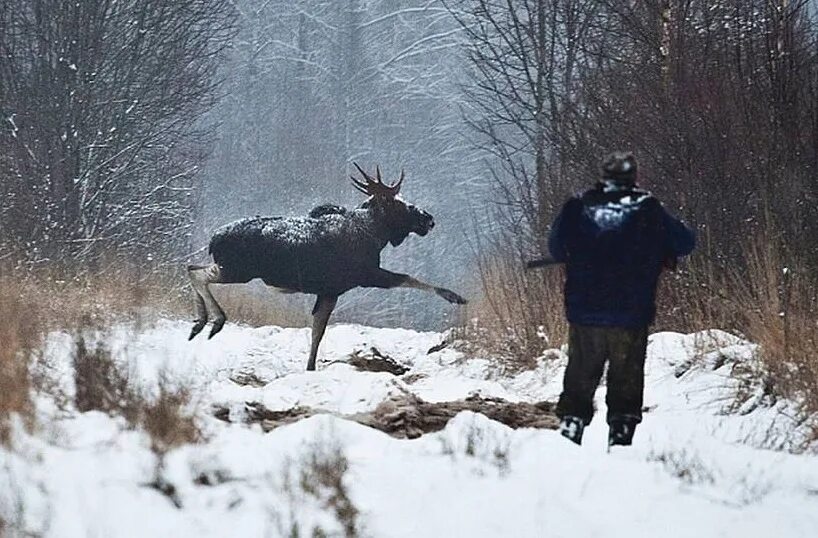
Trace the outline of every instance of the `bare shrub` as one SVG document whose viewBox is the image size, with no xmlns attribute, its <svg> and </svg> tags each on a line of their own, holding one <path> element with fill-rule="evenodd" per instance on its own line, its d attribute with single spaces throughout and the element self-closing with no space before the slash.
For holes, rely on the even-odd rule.
<svg viewBox="0 0 818 538">
<path fill-rule="evenodd" d="M 34 406 L 31 393 L 32 383 L 30 365 L 39 347 L 41 339 L 39 320 L 35 305 L 23 300 L 14 282 L 0 281 L 0 310 L 4 313 L 3 320 L 0 324 L 0 444 L 4 445 L 10 443 L 12 416 L 20 417 L 26 427 L 34 427 Z"/>
<path fill-rule="evenodd" d="M 487 351 L 501 360 L 502 364 L 511 370 L 532 368 L 536 366 L 536 359 L 544 349 L 558 347 L 567 341 L 567 325 L 563 313 L 562 270 L 556 267 L 529 271 L 523 269 L 523 259 L 509 249 L 497 247 L 494 251 L 478 257 L 478 267 L 482 293 L 481 298 L 466 306 L 466 319 L 471 320 L 455 330 L 455 336 L 463 339 L 477 350 Z"/>
</svg>

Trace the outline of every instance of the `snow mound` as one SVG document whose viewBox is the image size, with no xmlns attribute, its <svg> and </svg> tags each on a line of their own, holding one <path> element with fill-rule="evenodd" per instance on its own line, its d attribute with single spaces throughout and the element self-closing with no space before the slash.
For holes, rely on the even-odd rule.
<svg viewBox="0 0 818 538">
<path fill-rule="evenodd" d="M 396 537 L 435 536 L 572 536 L 703 536 L 814 536 L 818 523 L 818 455 L 769 450 L 801 446 L 805 439 L 788 414 L 790 403 L 771 399 L 757 378 L 756 346 L 717 330 L 693 335 L 662 333 L 651 335 L 646 374 L 645 419 L 631 448 L 606 453 L 604 420 L 596 419 L 587 430 L 584 446 L 576 447 L 551 430 L 509 427 L 472 411 L 459 412 L 442 430 L 411 440 L 399 439 L 338 416 L 369 412 L 390 398 L 405 394 L 431 402 L 446 402 L 474 395 L 516 402 L 553 401 L 559 393 L 565 356 L 550 350 L 533 369 L 510 376 L 501 374 L 488 360 L 471 358 L 442 344 L 447 335 L 349 325 L 330 326 L 323 343 L 318 372 L 304 373 L 310 334 L 306 329 L 252 328 L 229 325 L 213 340 L 186 341 L 189 323 L 165 320 L 139 332 L 123 325 L 87 338 L 91 345 L 103 342 L 145 387 L 156 385 L 160 371 L 190 386 L 208 436 L 205 442 L 171 450 L 160 464 L 143 432 L 128 430 L 123 421 L 97 412 L 59 412 L 42 402 L 43 428 L 34 435 L 17 434 L 14 451 L 0 450 L 0 517 L 23 534 L 61 537 L 84 536 L 290 536 L 293 530 L 305 535 Z M 326 412 L 265 432 L 259 427 L 220 421 L 212 416 L 214 407 L 229 408 L 229 420 L 238 422 L 250 402 L 275 411 L 301 406 Z M 72 394 L 71 336 L 57 332 L 48 336 L 43 355 L 56 384 L 68 395 Z M 363 371 L 350 364 L 351 358 L 375 354 L 407 369 L 403 374 Z M 598 416 L 604 416 L 604 385 L 597 393 Z"/>
</svg>

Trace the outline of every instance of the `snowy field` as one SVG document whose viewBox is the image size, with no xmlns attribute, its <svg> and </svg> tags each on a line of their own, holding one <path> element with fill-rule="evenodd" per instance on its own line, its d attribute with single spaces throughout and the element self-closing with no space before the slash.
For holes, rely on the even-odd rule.
<svg viewBox="0 0 818 538">
<path fill-rule="evenodd" d="M 305 329 L 247 328 L 229 324 L 216 339 L 187 342 L 189 323 L 164 320 L 149 328 L 116 327 L 105 337 L 116 358 L 126 361 L 144 386 L 154 386 L 161 371 L 192 388 L 195 408 L 206 433 L 207 441 L 171 450 L 159 471 L 172 496 L 149 486 L 157 476 L 157 461 L 147 436 L 102 413 L 60 410 L 45 397 L 39 401 L 41 429 L 35 436 L 17 435 L 15 453 L 0 452 L 0 513 L 28 536 L 79 537 L 226 537 L 329 536 L 414 537 L 818 537 L 818 458 L 815 447 L 797 456 L 790 451 L 804 444 L 787 402 L 771 400 L 755 377 L 754 346 L 724 333 L 689 335 L 662 333 L 651 337 L 647 367 L 645 418 L 632 447 L 607 452 L 603 386 L 597 392 L 598 417 L 588 429 L 583 447 L 575 446 L 551 430 L 513 429 L 479 414 L 463 412 L 450 421 L 444 430 L 406 441 L 337 416 L 370 411 L 391 395 L 412 393 L 429 402 L 456 400 L 474 394 L 531 402 L 557 399 L 565 357 L 561 351 L 547 351 L 536 369 L 506 376 L 485 360 L 467 357 L 451 345 L 428 354 L 446 335 L 348 325 L 331 326 L 323 343 L 318 372 L 304 373 L 310 333 Z M 303 406 L 327 411 L 264 434 L 259 426 L 243 424 L 247 402 L 257 402 L 274 411 Z M 341 481 L 352 511 L 328 491 L 317 491 L 303 483 L 315 459 L 340 457 L 348 463 Z M 71 336 L 55 332 L 46 341 L 45 359 L 56 382 L 66 394 L 72 394 Z M 354 353 L 367 353 L 373 347 L 410 369 L 402 376 L 360 371 L 346 363 Z M 229 408 L 230 423 L 213 418 L 213 407 Z"/>
</svg>

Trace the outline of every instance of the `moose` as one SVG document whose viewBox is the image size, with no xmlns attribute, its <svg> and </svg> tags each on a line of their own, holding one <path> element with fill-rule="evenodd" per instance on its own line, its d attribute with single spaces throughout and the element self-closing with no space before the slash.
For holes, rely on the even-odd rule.
<svg viewBox="0 0 818 538">
<path fill-rule="evenodd" d="M 353 163 L 361 175 L 360 179 L 350 176 L 353 186 L 369 198 L 353 211 L 330 203 L 313 208 L 307 217 L 257 217 L 241 219 L 219 228 L 210 239 L 209 252 L 215 262 L 205 266 L 188 265 L 188 273 L 192 284 L 197 313 L 189 338 L 191 340 L 202 331 L 212 315 L 213 324 L 208 339 L 217 334 L 226 322 L 225 313 L 210 292 L 209 284 L 239 284 L 260 278 L 265 284 L 286 293 L 303 293 L 317 295 L 312 314 L 311 346 L 307 366 L 308 371 L 315 370 L 317 353 L 328 322 L 340 295 L 356 287 L 394 288 L 398 287 L 413 288 L 435 293 L 452 304 L 466 304 L 466 300 L 453 291 L 425 283 L 406 274 L 392 272 L 380 267 L 380 253 L 389 242 L 396 248 L 412 233 L 425 237 L 434 227 L 435 223 L 432 215 L 403 200 L 399 195 L 405 176 L 403 170 L 396 184 L 388 185 L 382 181 L 380 168 L 376 167 L 375 178 L 366 173 L 357 163 Z"/>
</svg>

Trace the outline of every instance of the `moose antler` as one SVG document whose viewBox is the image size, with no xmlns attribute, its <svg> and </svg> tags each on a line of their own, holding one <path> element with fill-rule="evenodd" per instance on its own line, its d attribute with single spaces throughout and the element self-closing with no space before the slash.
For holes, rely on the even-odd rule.
<svg viewBox="0 0 818 538">
<path fill-rule="evenodd" d="M 399 179 L 394 185 L 387 185 L 383 183 L 379 166 L 376 166 L 376 177 L 374 178 L 365 172 L 357 163 L 353 162 L 354 165 L 366 181 L 362 181 L 352 176 L 350 176 L 355 188 L 364 194 L 371 196 L 395 197 L 399 194 L 401 186 L 405 176 L 403 169 Z"/>
</svg>

